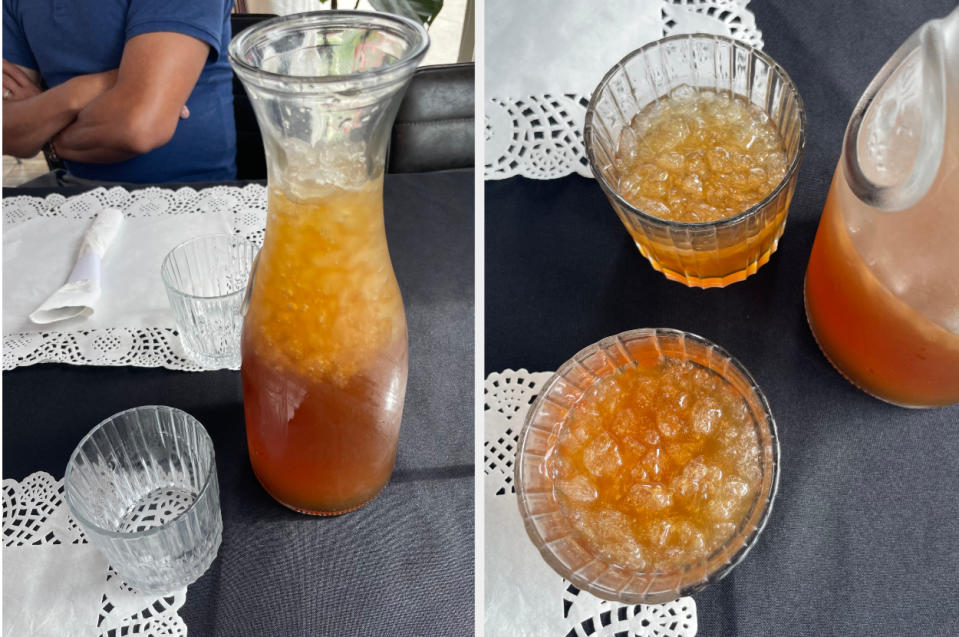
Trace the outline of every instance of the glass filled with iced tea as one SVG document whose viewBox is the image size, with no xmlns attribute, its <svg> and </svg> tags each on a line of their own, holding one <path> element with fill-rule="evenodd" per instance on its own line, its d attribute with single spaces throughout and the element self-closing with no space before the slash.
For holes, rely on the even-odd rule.
<svg viewBox="0 0 959 637">
<path fill-rule="evenodd" d="M 582 350 L 555 372 L 529 410 L 519 441 L 515 473 L 518 502 L 528 534 L 549 565 L 576 586 L 604 599 L 627 603 L 662 603 L 696 591 L 726 575 L 754 545 L 768 518 L 778 485 L 779 446 L 775 423 L 766 400 L 751 376 L 735 359 L 701 337 L 671 329 L 640 329 L 612 336 Z"/>
<path fill-rule="evenodd" d="M 275 18 L 247 29 L 230 44 L 230 60 L 249 94 L 263 136 L 268 172 L 267 229 L 248 292 L 248 307 L 242 330 L 242 379 L 247 437 L 252 467 L 261 484 L 277 501 L 300 512 L 325 515 L 352 511 L 373 499 L 388 482 L 395 460 L 407 380 L 408 348 L 404 306 L 391 263 L 384 226 L 383 187 L 386 148 L 395 115 L 405 88 L 429 43 L 423 25 L 389 14 L 326 11 Z"/>
<path fill-rule="evenodd" d="M 593 93 L 586 115 L 584 139 L 592 171 L 642 255 L 668 278 L 695 287 L 721 287 L 748 277 L 769 260 L 783 232 L 805 141 L 805 111 L 797 89 L 783 68 L 761 51 L 730 38 L 715 35 L 695 34 L 666 37 L 630 53 L 608 72 Z"/>
</svg>

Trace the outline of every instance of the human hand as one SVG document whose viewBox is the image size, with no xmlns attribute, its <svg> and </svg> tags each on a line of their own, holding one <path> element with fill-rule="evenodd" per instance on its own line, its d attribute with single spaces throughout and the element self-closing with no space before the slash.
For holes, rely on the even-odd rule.
<svg viewBox="0 0 959 637">
<path fill-rule="evenodd" d="M 18 66 L 4 59 L 2 62 L 2 72 L 3 100 L 16 101 L 28 98 L 41 93 L 39 86 Z"/>
</svg>

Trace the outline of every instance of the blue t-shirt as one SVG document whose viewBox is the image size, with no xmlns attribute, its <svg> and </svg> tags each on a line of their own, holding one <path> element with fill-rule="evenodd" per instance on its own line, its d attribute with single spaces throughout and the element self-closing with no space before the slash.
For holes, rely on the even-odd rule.
<svg viewBox="0 0 959 637">
<path fill-rule="evenodd" d="M 227 59 L 227 48 L 231 38 L 230 13 L 234 0 L 3 0 L 3 57 L 10 62 L 39 71 L 48 87 L 54 87 L 75 76 L 114 69 L 119 66 L 126 41 L 140 34 L 162 31 L 182 33 L 197 38 L 210 46 L 210 54 L 197 83 L 186 103 L 190 111 L 189 118 L 179 120 L 173 137 L 167 144 L 146 154 L 113 164 L 66 162 L 70 173 L 79 177 L 106 181 L 135 182 L 219 181 L 234 179 L 236 146 L 232 99 L 232 72 Z"/>
</svg>

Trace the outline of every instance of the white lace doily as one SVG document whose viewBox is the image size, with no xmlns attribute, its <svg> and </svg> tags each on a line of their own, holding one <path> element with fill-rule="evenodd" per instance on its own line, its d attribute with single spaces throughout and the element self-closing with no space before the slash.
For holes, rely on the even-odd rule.
<svg viewBox="0 0 959 637">
<path fill-rule="evenodd" d="M 605 601 L 581 591 L 545 567 L 538 570 L 520 568 L 517 576 L 524 579 L 516 587 L 552 587 L 555 603 L 543 605 L 531 604 L 520 607 L 542 615 L 510 618 L 517 626 L 487 626 L 487 634 L 518 634 L 523 626 L 561 625 L 566 637 L 611 637 L 624 634 L 630 637 L 694 637 L 698 628 L 695 601 L 689 596 L 668 603 L 656 605 L 623 605 Z M 485 525 L 499 527 L 518 521 L 517 531 L 508 535 L 508 541 L 494 546 L 487 542 L 485 549 L 487 568 L 495 558 L 520 563 L 523 558 L 519 554 L 503 555 L 522 549 L 524 557 L 530 550 L 538 562 L 542 561 L 522 531 L 513 484 L 513 467 L 518 437 L 528 409 L 553 372 L 531 373 L 524 369 L 490 373 L 485 382 L 484 393 L 484 473 L 486 510 Z M 490 596 L 498 594 L 487 584 L 487 608 L 497 609 L 504 604 L 490 603 Z M 498 589 L 510 586 L 512 581 L 499 581 Z M 496 518 L 509 515 L 509 521 Z M 510 591 L 498 591 L 507 596 Z M 519 532 L 523 537 L 512 537 Z M 497 618 L 506 613 L 496 613 Z"/>
<path fill-rule="evenodd" d="M 187 187 L 174 190 L 156 188 L 128 191 L 121 187 L 101 188 L 67 198 L 56 193 L 46 197 L 16 196 L 3 198 L 4 229 L 8 229 L 26 221 L 40 217 L 59 217 L 69 219 L 92 219 L 104 206 L 119 208 L 127 217 L 191 214 L 211 212 L 227 214 L 234 232 L 262 245 L 266 215 L 266 188 L 252 183 L 243 187 L 218 186 L 199 190 Z M 171 325 L 167 327 L 84 329 L 3 334 L 3 369 L 49 362 L 89 365 L 160 367 L 177 370 L 198 371 L 201 367 L 186 357 L 171 316 Z"/>
<path fill-rule="evenodd" d="M 63 482 L 44 472 L 38 472 L 30 475 L 21 482 L 11 479 L 3 479 L 3 535 L 4 547 L 30 547 L 41 552 L 46 546 L 68 544 L 87 544 L 82 530 L 69 513 L 63 498 Z M 187 637 L 187 627 L 178 613 L 186 599 L 186 587 L 165 596 L 143 594 L 133 590 L 109 568 L 103 575 L 103 588 L 97 622 L 98 636 L 103 637 L 119 637 L 129 635 L 148 635 L 160 637 Z"/>
<path fill-rule="evenodd" d="M 590 94 L 570 92 L 561 88 L 551 93 L 518 97 L 489 94 L 485 95 L 485 180 L 496 180 L 519 176 L 536 179 L 556 179 L 573 173 L 592 178 L 581 136 Z M 706 32 L 729 36 L 761 49 L 763 45 L 762 35 L 756 25 L 754 15 L 745 7 L 750 0 L 659 0 L 661 4 L 662 36 L 685 33 Z"/>
</svg>

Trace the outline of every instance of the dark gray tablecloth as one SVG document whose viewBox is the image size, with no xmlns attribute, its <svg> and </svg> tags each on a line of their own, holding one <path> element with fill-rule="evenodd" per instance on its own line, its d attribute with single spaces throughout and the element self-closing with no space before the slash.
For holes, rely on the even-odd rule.
<svg viewBox="0 0 959 637">
<path fill-rule="evenodd" d="M 517 178 L 486 183 L 485 268 L 485 366 L 488 373 L 505 369 L 553 370 L 579 349 L 605 336 L 638 327 L 674 327 L 698 333 L 725 347 L 752 372 L 769 399 L 778 424 L 782 448 L 781 484 L 769 524 L 752 553 L 724 581 L 696 595 L 700 635 L 937 635 L 959 636 L 959 407 L 917 411 L 890 406 L 867 396 L 840 377 L 818 350 L 805 322 L 802 299 L 804 272 L 848 117 L 868 82 L 894 50 L 926 19 L 943 16 L 956 5 L 951 1 L 915 3 L 770 0 L 750 3 L 765 41 L 764 50 L 785 67 L 804 97 L 808 118 L 807 146 L 787 227 L 777 255 L 756 276 L 723 290 L 688 289 L 655 273 L 637 251 L 595 182 L 575 176 L 543 183 Z"/>
<path fill-rule="evenodd" d="M 224 526 L 222 546 L 212 568 L 188 589 L 186 605 L 180 610 L 191 636 L 456 635 L 471 633 L 474 625 L 473 558 L 474 505 L 473 472 L 473 235 L 473 175 L 472 171 L 388 176 L 386 182 L 386 222 L 391 254 L 407 310 L 410 342 L 410 374 L 396 466 L 391 482 L 376 500 L 358 511 L 334 518 L 316 518 L 293 513 L 272 500 L 259 486 L 247 459 L 239 373 L 226 371 L 193 373 L 148 369 L 38 365 L 3 373 L 3 477 L 19 479 L 40 469 L 62 478 L 70 452 L 87 430 L 111 414 L 140 404 L 167 404 L 184 409 L 205 424 L 215 442 Z M 50 191 L 5 191 L 9 194 L 45 194 Z"/>
</svg>

